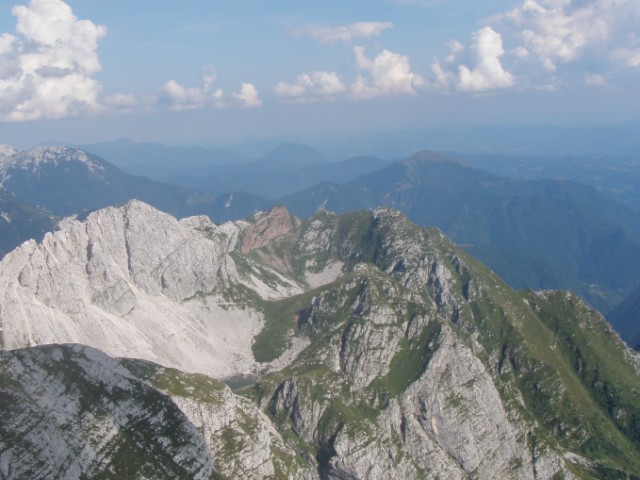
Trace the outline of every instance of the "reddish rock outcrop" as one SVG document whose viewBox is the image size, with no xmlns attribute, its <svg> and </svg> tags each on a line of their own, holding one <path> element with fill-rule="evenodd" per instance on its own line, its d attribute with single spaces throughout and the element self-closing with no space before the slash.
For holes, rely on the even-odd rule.
<svg viewBox="0 0 640 480">
<path fill-rule="evenodd" d="M 247 228 L 244 233 L 244 237 L 242 243 L 242 252 L 245 253 L 262 247 L 274 239 L 288 234 L 299 224 L 298 220 L 290 214 L 286 208 L 282 206 L 277 206 L 265 213 L 259 213 L 254 224 Z"/>
</svg>

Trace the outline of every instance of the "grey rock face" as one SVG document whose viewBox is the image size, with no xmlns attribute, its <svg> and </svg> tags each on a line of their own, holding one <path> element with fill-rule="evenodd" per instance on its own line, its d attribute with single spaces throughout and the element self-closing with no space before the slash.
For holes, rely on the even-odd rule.
<svg viewBox="0 0 640 480">
<path fill-rule="evenodd" d="M 188 478 L 209 479 L 214 471 L 210 452 L 205 442 L 185 415 L 171 400 L 142 382 L 116 361 L 95 350 L 80 346 L 65 347 L 55 346 L 2 353 L 0 367 L 2 416 L 0 442 L 0 473 L 3 478 L 60 478 L 68 479 L 105 477 Z"/>
<path fill-rule="evenodd" d="M 287 445 L 266 416 L 248 399 L 236 396 L 222 383 L 200 375 L 189 375 L 145 362 L 110 358 L 97 350 L 77 345 L 39 347 L 2 353 L 0 360 L 0 403 L 3 412 L 0 424 L 0 476 L 7 479 L 30 478 L 144 478 L 155 479 L 174 478 L 195 479 L 226 478 L 314 478 L 314 470 L 297 459 L 296 453 Z"/>
<path fill-rule="evenodd" d="M 301 288 L 289 281 L 264 284 L 249 274 L 241 277 L 230 254 L 235 248 L 242 225 L 232 223 L 216 226 L 203 216 L 179 221 L 140 202 L 133 201 L 122 207 L 105 209 L 91 214 L 85 222 L 66 218 L 59 231 L 45 237 L 42 243 L 27 242 L 5 258 L 0 266 L 2 339 L 4 348 L 9 349 L 49 343 L 78 343 L 92 346 L 113 355 L 143 358 L 168 366 L 220 376 L 251 371 L 255 364 L 251 352 L 251 341 L 261 327 L 261 314 L 245 305 L 236 305 L 223 295 L 226 287 L 233 283 L 257 289 L 265 296 L 277 296 Z"/>
</svg>

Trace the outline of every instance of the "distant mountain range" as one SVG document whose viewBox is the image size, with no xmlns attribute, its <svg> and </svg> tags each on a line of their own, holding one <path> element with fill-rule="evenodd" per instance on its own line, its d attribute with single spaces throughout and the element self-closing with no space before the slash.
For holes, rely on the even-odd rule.
<svg viewBox="0 0 640 480">
<path fill-rule="evenodd" d="M 91 145 L 82 147 L 113 163 L 129 174 L 140 175 L 206 193 L 220 195 L 241 191 L 272 199 L 303 190 L 323 181 L 343 182 L 351 180 L 362 174 L 374 172 L 391 162 L 369 156 L 355 156 L 339 162 L 331 161 L 319 151 L 311 147 L 289 142 L 281 144 L 255 159 L 238 154 L 229 149 L 215 150 L 192 148 L 167 147 L 157 144 L 136 143 L 125 140 Z"/>
<path fill-rule="evenodd" d="M 160 180 L 170 175 L 188 169 L 201 168 L 231 163 L 235 164 L 252 161 L 251 157 L 245 156 L 230 149 L 209 149 L 201 147 L 173 147 L 155 143 L 136 142 L 126 139 L 112 141 L 79 146 L 84 150 L 106 159 L 128 173 L 134 175 L 143 175 L 155 180 Z"/>
<path fill-rule="evenodd" d="M 206 214 L 217 223 L 245 217 L 276 204 L 284 204 L 299 217 L 306 218 L 325 208 L 339 213 L 384 205 L 399 209 L 418 224 L 437 226 L 468 251 L 486 263 L 514 287 L 540 289 L 559 288 L 572 290 L 606 313 L 640 285 L 640 222 L 638 213 L 605 197 L 593 188 L 568 181 L 552 180 L 525 180 L 502 177 L 471 167 L 442 154 L 425 152 L 380 168 L 385 162 L 372 158 L 356 158 L 341 162 L 327 162 L 326 157 L 314 154 L 314 150 L 287 143 L 260 160 L 224 167 L 235 185 L 275 195 L 314 184 L 325 176 L 337 178 L 347 183 L 326 182 L 290 195 L 268 200 L 252 192 L 213 194 L 130 175 L 97 156 L 72 147 L 41 147 L 24 153 L 3 146 L 0 179 L 5 189 L 27 204 L 46 208 L 47 212 L 26 220 L 27 224 L 40 225 L 36 217 L 49 222 L 32 230 L 19 230 L 1 246 L 7 251 L 22 240 L 32 236 L 38 239 L 53 223 L 49 216 L 83 215 L 99 208 L 139 199 L 178 217 Z M 308 155 L 305 166 L 296 169 L 294 155 Z M 25 211 L 25 220 L 32 214 Z"/>
<path fill-rule="evenodd" d="M 570 180 L 592 186 L 604 195 L 623 204 L 640 211 L 640 157 L 637 153 L 630 156 L 596 155 L 535 156 L 519 155 L 463 154 L 458 156 L 467 163 L 481 169 L 502 176 L 532 180 L 537 179 L 561 179 Z"/>
<path fill-rule="evenodd" d="M 161 169 L 184 162 L 188 164 L 220 164 L 255 160 L 283 142 L 308 145 L 334 160 L 358 156 L 372 156 L 384 159 L 402 159 L 418 151 L 428 149 L 466 154 L 514 155 L 523 156 L 561 156 L 565 155 L 588 156 L 598 155 L 615 156 L 635 156 L 640 149 L 640 123 L 626 123 L 617 125 L 574 127 L 565 127 L 537 125 L 485 126 L 451 128 L 445 127 L 429 129 L 406 129 L 393 131 L 335 134 L 290 135 L 285 138 L 265 138 L 247 143 L 237 141 L 223 145 L 203 140 L 200 144 L 211 147 L 166 146 L 159 143 L 139 142 L 123 139 L 79 146 L 116 164 L 130 173 L 146 174 L 129 170 L 127 165 L 143 164 L 145 168 L 153 168 L 154 162 Z"/>
<path fill-rule="evenodd" d="M 201 147 L 171 147 L 154 143 L 140 143 L 123 139 L 115 141 L 79 146 L 84 150 L 95 154 L 105 159 L 132 175 L 143 175 L 156 180 L 163 180 L 171 176 L 200 178 L 204 176 L 213 176 L 255 171 L 288 171 L 298 169 L 304 166 L 325 163 L 329 161 L 325 155 L 311 147 L 291 142 L 281 143 L 256 159 L 228 148 L 220 149 L 209 149 Z M 227 189 L 221 193 L 227 193 L 232 190 Z"/>
<path fill-rule="evenodd" d="M 352 180 L 363 174 L 376 171 L 390 163 L 373 157 L 353 157 L 340 162 L 310 164 L 294 168 L 293 164 L 288 167 L 280 166 L 280 162 L 271 163 L 264 160 L 237 165 L 225 165 L 218 168 L 209 168 L 206 175 L 198 176 L 193 172 L 186 172 L 186 175 L 173 175 L 166 178 L 167 182 L 214 194 L 221 194 L 231 191 L 242 191 L 251 192 L 269 199 L 276 199 L 284 195 L 292 194 L 304 189 L 309 188 L 321 182 L 344 182 Z"/>
<path fill-rule="evenodd" d="M 500 177 L 468 166 L 438 153 L 423 152 L 345 184 L 326 183 L 280 200 L 297 215 L 307 217 L 322 207 L 338 213 L 381 205 L 397 208 L 418 224 L 437 226 L 454 240 L 486 263 L 516 288 L 571 288 L 602 310 L 608 310 L 640 282 L 640 216 L 632 210 L 604 197 L 593 189 L 573 182 L 549 180 L 527 181 Z"/>
<path fill-rule="evenodd" d="M 163 210 L 179 217 L 201 214 L 207 215 L 219 223 L 234 218 L 240 218 L 265 207 L 264 200 L 252 194 L 240 192 L 216 196 L 165 183 L 127 174 L 114 165 L 97 156 L 75 147 L 39 147 L 25 152 L 17 152 L 5 157 L 0 166 L 0 183 L 22 201 L 58 216 L 81 215 L 106 206 L 121 204 L 135 198 L 149 203 Z"/>
<path fill-rule="evenodd" d="M 474 126 L 454 128 L 446 127 L 427 129 L 413 129 L 355 134 L 310 135 L 296 138 L 295 141 L 310 145 L 335 158 L 346 158 L 353 155 L 369 155 L 381 158 L 403 159 L 415 152 L 427 149 L 472 154 L 514 155 L 541 155 L 546 156 L 581 155 L 636 156 L 640 149 L 640 122 L 605 126 L 563 127 L 538 125 L 482 126 Z"/>
</svg>

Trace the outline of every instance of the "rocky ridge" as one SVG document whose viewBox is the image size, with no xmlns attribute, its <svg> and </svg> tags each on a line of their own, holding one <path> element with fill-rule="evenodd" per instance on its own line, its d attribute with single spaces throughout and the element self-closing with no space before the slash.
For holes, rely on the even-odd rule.
<svg viewBox="0 0 640 480">
<path fill-rule="evenodd" d="M 4 163 L 8 158 L 14 155 L 19 152 L 19 150 L 11 146 L 4 144 L 0 144 L 0 162 Z"/>
<path fill-rule="evenodd" d="M 53 343 L 80 343 L 98 348 L 112 355 L 142 358 L 191 372 L 199 372 L 221 377 L 251 370 L 255 363 L 251 354 L 251 341 L 261 328 L 260 314 L 254 309 L 235 303 L 222 294 L 232 281 L 245 288 L 260 292 L 266 299 L 301 292 L 301 287 L 265 266 L 261 266 L 261 276 L 250 272 L 241 277 L 230 254 L 235 249 L 239 234 L 246 225 L 241 222 L 217 226 L 205 217 L 191 217 L 180 221 L 135 200 L 120 208 L 109 208 L 90 214 L 85 223 L 70 218 L 61 223 L 59 231 L 47 235 L 39 245 L 34 241 L 26 242 L 3 260 L 0 271 L 6 289 L 2 291 L 2 345 L 6 349 Z M 260 277 L 271 274 L 269 284 Z"/>
<path fill-rule="evenodd" d="M 0 404 L 3 408 L 3 420 L 0 424 L 0 475 L 4 478 L 170 478 L 199 479 L 222 478 L 265 478 L 280 476 L 285 461 L 296 464 L 295 452 L 286 446 L 265 415 L 246 399 L 236 396 L 221 382 L 199 375 L 190 375 L 143 361 L 112 358 L 95 349 L 78 345 L 57 345 L 18 350 L 0 353 Z M 312 479 L 310 467 L 301 466 L 296 472 L 296 478 L 304 478 L 305 470 Z"/>
<path fill-rule="evenodd" d="M 54 147 L 40 147 L 24 152 L 18 150 L 8 146 L 4 145 L 0 147 L 0 183 L 4 182 L 10 175 L 10 172 L 15 169 L 31 171 L 32 173 L 37 172 L 42 165 L 50 164 L 55 166 L 67 163 L 74 163 L 78 162 L 86 165 L 89 170 L 97 174 L 105 169 L 104 165 L 91 158 L 86 152 L 79 148 L 62 146 Z"/>
<path fill-rule="evenodd" d="M 640 403 L 633 392 L 640 387 L 637 354 L 627 348 L 598 313 L 590 309 L 574 295 L 563 292 L 515 292 L 483 266 L 452 244 L 439 230 L 415 226 L 389 208 L 337 216 L 325 211 L 304 222 L 280 208 L 244 221 L 216 226 L 203 216 L 177 220 L 137 201 L 124 206 L 97 211 L 82 222 L 70 219 L 40 243 L 28 242 L 0 262 L 0 314 L 3 348 L 12 349 L 46 343 L 85 343 L 117 356 L 144 358 L 172 367 L 219 376 L 246 373 L 259 374 L 256 385 L 234 392 L 205 377 L 132 361 L 121 361 L 111 369 L 119 373 L 124 362 L 129 376 L 169 397 L 199 435 L 185 444 L 206 444 L 213 467 L 209 474 L 245 478 L 511 478 L 516 479 L 615 478 L 640 474 Z"/>
</svg>

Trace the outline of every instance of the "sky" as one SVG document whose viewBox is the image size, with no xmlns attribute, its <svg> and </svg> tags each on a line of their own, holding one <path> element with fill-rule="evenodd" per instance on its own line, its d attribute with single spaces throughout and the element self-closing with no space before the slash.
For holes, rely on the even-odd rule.
<svg viewBox="0 0 640 480">
<path fill-rule="evenodd" d="M 326 0 L 322 2 L 299 0 L 180 0 L 1 0 L 0 5 L 0 142 L 23 147 L 50 141 L 89 143 L 119 138 L 170 143 L 224 142 L 301 134 L 335 134 L 482 125 L 605 125 L 640 121 L 640 0 Z"/>
</svg>

